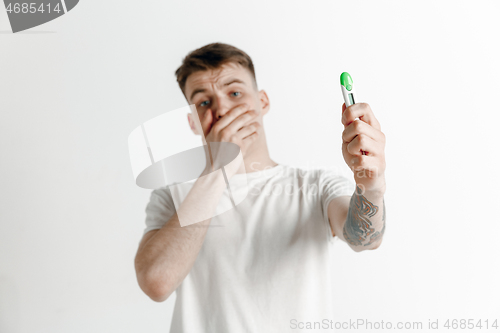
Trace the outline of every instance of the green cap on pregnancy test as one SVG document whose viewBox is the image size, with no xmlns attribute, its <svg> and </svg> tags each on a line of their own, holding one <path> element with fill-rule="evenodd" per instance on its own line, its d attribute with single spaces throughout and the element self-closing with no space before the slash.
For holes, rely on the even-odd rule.
<svg viewBox="0 0 500 333">
<path fill-rule="evenodd" d="M 347 91 L 351 91 L 352 89 L 353 81 L 351 77 L 348 72 L 343 72 L 340 77 L 340 81 L 341 85 L 345 87 Z"/>
</svg>

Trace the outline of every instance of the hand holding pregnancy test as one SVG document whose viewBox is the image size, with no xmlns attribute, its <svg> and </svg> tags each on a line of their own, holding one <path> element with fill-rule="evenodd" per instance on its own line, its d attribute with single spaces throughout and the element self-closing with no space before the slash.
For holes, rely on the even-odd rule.
<svg viewBox="0 0 500 333">
<path fill-rule="evenodd" d="M 384 174 L 385 168 L 385 136 L 382 132 L 379 122 L 375 117 L 370 107 L 367 103 L 356 103 L 353 81 L 350 75 L 346 71 L 340 76 L 341 84 L 341 88 L 345 103 L 342 107 L 342 116 L 341 121 L 344 126 L 344 130 L 342 134 L 342 150 L 344 159 L 348 166 L 353 170 L 356 184 L 364 186 L 365 190 L 377 190 L 385 186 Z"/>
</svg>

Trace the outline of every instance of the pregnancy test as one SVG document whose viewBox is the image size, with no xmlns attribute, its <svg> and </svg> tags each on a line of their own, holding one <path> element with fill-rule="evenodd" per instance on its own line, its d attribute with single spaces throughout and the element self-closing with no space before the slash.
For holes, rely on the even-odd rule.
<svg viewBox="0 0 500 333">
<path fill-rule="evenodd" d="M 341 88 L 346 107 L 346 108 L 353 104 L 355 104 L 354 94 L 354 90 L 353 81 L 351 77 L 348 72 L 343 72 L 340 77 Z"/>
<path fill-rule="evenodd" d="M 348 72 L 343 72 L 340 77 L 341 88 L 346 108 L 354 104 L 355 104 L 354 90 L 353 81 L 351 77 Z M 362 151 L 362 155 L 366 155 L 366 151 Z M 358 119 L 360 118 L 355 118 Z"/>
</svg>

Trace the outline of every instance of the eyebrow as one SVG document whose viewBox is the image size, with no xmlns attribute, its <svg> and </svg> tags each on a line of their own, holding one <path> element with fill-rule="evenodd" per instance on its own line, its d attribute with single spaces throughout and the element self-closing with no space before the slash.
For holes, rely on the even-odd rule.
<svg viewBox="0 0 500 333">
<path fill-rule="evenodd" d="M 228 82 L 224 84 L 224 86 L 228 86 L 231 84 L 236 83 L 240 83 L 244 85 L 246 84 L 242 80 L 235 78 L 233 78 Z M 196 94 L 207 91 L 203 88 L 199 88 L 195 90 L 194 90 L 191 95 L 190 99 L 193 100 L 193 98 Z"/>
</svg>

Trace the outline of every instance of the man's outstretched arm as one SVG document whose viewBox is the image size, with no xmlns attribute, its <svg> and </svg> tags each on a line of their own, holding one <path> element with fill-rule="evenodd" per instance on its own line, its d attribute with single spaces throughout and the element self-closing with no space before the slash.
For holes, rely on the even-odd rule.
<svg viewBox="0 0 500 333">
<path fill-rule="evenodd" d="M 332 200 L 328 208 L 328 214 L 333 232 L 340 238 L 347 242 L 354 251 L 358 252 L 367 249 L 375 249 L 380 245 L 385 229 L 386 212 L 384 197 L 386 187 L 385 178 L 385 134 L 381 131 L 381 127 L 369 105 L 365 103 L 356 103 L 346 108 L 345 103 L 342 107 L 342 114 L 341 121 L 344 126 L 344 130 L 342 134 L 342 149 L 344 160 L 353 172 L 356 188 L 352 197 L 343 196 Z"/>
</svg>

